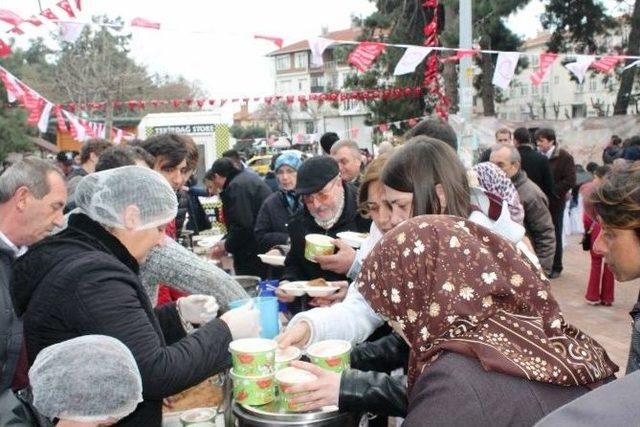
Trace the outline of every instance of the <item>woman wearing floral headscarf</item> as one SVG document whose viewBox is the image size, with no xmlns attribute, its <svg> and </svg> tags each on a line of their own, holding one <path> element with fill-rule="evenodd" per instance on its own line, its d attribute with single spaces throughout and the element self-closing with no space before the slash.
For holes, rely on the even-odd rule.
<svg viewBox="0 0 640 427">
<path fill-rule="evenodd" d="M 375 311 L 386 317 L 411 347 L 408 378 L 410 396 L 409 411 L 405 426 L 424 425 L 427 419 L 438 425 L 532 425 L 547 413 L 609 379 L 617 369 L 601 346 L 577 329 L 565 323 L 556 301 L 550 294 L 548 280 L 508 242 L 472 222 L 452 216 L 419 216 L 409 220 L 385 235 L 366 260 L 357 282 L 359 290 Z"/>
<path fill-rule="evenodd" d="M 485 190 L 500 197 L 500 198 L 508 203 L 509 212 L 512 220 L 523 225 L 525 213 L 516 188 L 510 179 L 499 167 L 492 163 L 488 162 L 484 162 L 473 166 L 472 170 L 475 174 L 479 185 Z"/>
</svg>

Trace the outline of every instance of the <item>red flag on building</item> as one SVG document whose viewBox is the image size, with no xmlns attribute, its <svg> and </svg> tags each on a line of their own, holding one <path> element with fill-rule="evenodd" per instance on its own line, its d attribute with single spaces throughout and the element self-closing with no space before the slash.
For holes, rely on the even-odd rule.
<svg viewBox="0 0 640 427">
<path fill-rule="evenodd" d="M 58 18 L 53 12 L 50 8 L 43 10 L 40 15 L 50 20 L 58 20 Z"/>
<path fill-rule="evenodd" d="M 535 86 L 539 85 L 544 78 L 548 69 L 558 57 L 558 54 L 554 53 L 541 53 L 539 57 L 539 69 L 530 76 L 530 79 Z"/>
<path fill-rule="evenodd" d="M 55 4 L 66 12 L 70 18 L 75 18 L 75 15 L 71 5 L 68 0 L 62 0 Z"/>
<path fill-rule="evenodd" d="M 12 25 L 16 26 L 23 22 L 23 20 L 20 16 L 13 12 L 9 10 L 5 9 L 0 9 L 0 21 L 3 21 Z"/>
<path fill-rule="evenodd" d="M 591 63 L 590 68 L 591 68 L 602 73 L 607 73 L 611 71 L 624 57 L 619 56 L 615 55 L 611 55 L 609 56 L 605 56 L 600 59 L 595 61 Z"/>
<path fill-rule="evenodd" d="M 282 48 L 284 42 L 282 38 L 269 36 L 259 35 L 254 35 L 254 39 L 261 39 L 269 41 L 275 44 L 278 48 Z"/>
<path fill-rule="evenodd" d="M 361 72 L 365 72 L 373 62 L 385 49 L 385 45 L 380 43 L 364 41 L 358 44 L 358 46 L 348 55 L 348 63 L 353 66 Z"/>
<path fill-rule="evenodd" d="M 151 21 L 140 17 L 136 17 L 138 18 L 134 18 L 131 22 L 131 26 L 160 30 L 160 23 Z"/>
</svg>

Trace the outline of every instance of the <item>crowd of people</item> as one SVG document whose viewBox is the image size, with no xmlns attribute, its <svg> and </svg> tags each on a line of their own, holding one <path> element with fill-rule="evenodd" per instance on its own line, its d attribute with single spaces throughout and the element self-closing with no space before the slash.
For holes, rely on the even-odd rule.
<svg viewBox="0 0 640 427">
<path fill-rule="evenodd" d="M 573 196 L 584 205 L 584 249 L 590 253 L 591 271 L 585 299 L 609 307 L 614 301 L 614 282 L 640 278 L 640 166 L 633 161 L 640 143 L 614 137 L 603 153 L 604 166 L 590 164 L 584 180 L 552 128 L 497 130 L 495 145 L 479 155 L 478 163 L 467 170 L 457 156 L 458 138 L 452 127 L 439 119 L 427 118 L 408 131 L 398 146 L 385 142 L 374 159 L 364 158 L 357 143 L 327 132 L 320 141 L 323 153 L 306 159 L 292 149 L 273 156 L 267 179 L 246 167 L 236 150 L 228 150 L 204 174 L 203 189 L 192 181 L 199 157 L 195 142 L 187 135 L 163 134 L 117 147 L 99 139 L 84 143 L 75 168 L 62 158 L 56 164 L 30 156 L 8 167 L 0 177 L 0 386 L 0 424 L 44 426 L 161 425 L 163 400 L 230 368 L 230 341 L 260 335 L 259 314 L 251 302 L 230 310 L 231 302 L 248 298 L 244 289 L 214 261 L 231 255 L 234 273 L 288 282 L 323 279 L 336 285 L 339 291 L 326 297 L 291 296 L 280 286 L 275 294 L 288 307 L 288 327 L 276 338 L 280 346 L 305 347 L 328 338 L 352 342 L 351 369 L 338 375 L 301 361 L 293 365 L 313 372 L 319 379 L 294 387 L 295 401 L 308 411 L 336 404 L 340 411 L 374 414 L 368 425 L 387 425 L 387 416 L 403 417 L 405 425 L 596 425 L 609 419 L 598 408 L 633 423 L 638 414 L 628 408 L 640 374 L 640 319 L 634 328 L 626 378 L 615 380 L 618 369 L 598 342 L 565 321 L 548 282 L 563 274 L 564 213 Z M 197 195 L 216 195 L 221 201 L 226 233 L 203 260 L 177 241 L 183 229 L 198 233 L 211 227 Z M 305 237 L 311 233 L 332 237 L 334 254 L 305 257 Z M 338 235 L 349 230 L 368 236 L 357 249 Z M 267 253 L 285 256 L 284 267 L 267 266 L 257 255 Z M 639 320 L 640 306 L 631 315 Z"/>
</svg>

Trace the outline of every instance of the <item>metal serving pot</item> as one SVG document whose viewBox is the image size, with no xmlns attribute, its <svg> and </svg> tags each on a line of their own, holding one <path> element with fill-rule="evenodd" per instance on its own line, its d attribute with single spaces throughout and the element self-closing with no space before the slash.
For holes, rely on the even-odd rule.
<svg viewBox="0 0 640 427">
<path fill-rule="evenodd" d="M 257 276 L 246 276 L 243 275 L 239 276 L 232 276 L 232 278 L 238 282 L 245 290 L 251 297 L 257 296 L 258 292 L 258 286 L 261 278 Z"/>
<path fill-rule="evenodd" d="M 234 415 L 236 419 L 236 425 L 240 427 L 274 427 L 291 426 L 300 427 L 304 426 L 323 427 L 342 427 L 357 426 L 358 422 L 357 418 L 354 414 L 335 411 L 319 411 L 303 413 L 291 413 L 271 412 L 270 403 L 261 407 L 253 407 L 241 405 L 234 402 L 232 407 Z"/>
</svg>

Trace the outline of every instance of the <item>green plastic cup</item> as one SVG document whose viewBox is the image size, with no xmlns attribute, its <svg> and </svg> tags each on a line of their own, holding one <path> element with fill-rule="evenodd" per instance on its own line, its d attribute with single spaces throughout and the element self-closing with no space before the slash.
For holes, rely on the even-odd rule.
<svg viewBox="0 0 640 427">
<path fill-rule="evenodd" d="M 314 381 L 318 379 L 316 375 L 308 371 L 293 367 L 287 367 L 277 372 L 275 376 L 278 387 L 281 406 L 288 412 L 302 412 L 302 405 L 293 402 L 294 398 L 307 393 L 290 393 L 289 389 L 291 386 Z"/>
<path fill-rule="evenodd" d="M 292 361 L 300 360 L 301 356 L 301 350 L 294 346 L 290 346 L 283 349 L 277 348 L 275 356 L 275 368 L 276 372 L 280 370 L 288 367 Z"/>
<path fill-rule="evenodd" d="M 275 390 L 274 373 L 260 376 L 252 376 L 238 375 L 233 368 L 230 371 L 233 382 L 233 396 L 236 402 L 244 405 L 255 406 L 260 406 L 272 402 L 275 398 Z"/>
<path fill-rule="evenodd" d="M 309 234 L 305 236 L 305 248 L 304 257 L 308 260 L 312 262 L 316 262 L 315 257 L 319 255 L 332 255 L 335 250 L 335 246 L 332 242 L 332 238 L 330 236 L 319 234 Z"/>
<path fill-rule="evenodd" d="M 229 349 L 232 355 L 232 362 L 234 370 L 238 375 L 251 376 L 260 376 L 272 374 L 275 368 L 275 352 L 278 344 L 273 340 L 260 338 L 247 338 L 245 339 L 235 340 L 230 343 Z"/>
<path fill-rule="evenodd" d="M 350 367 L 350 352 L 352 347 L 350 342 L 342 340 L 325 340 L 311 345 L 307 350 L 307 355 L 312 363 L 324 369 L 339 373 L 344 371 Z"/>
</svg>

